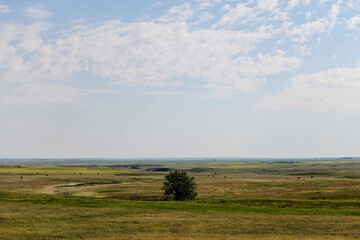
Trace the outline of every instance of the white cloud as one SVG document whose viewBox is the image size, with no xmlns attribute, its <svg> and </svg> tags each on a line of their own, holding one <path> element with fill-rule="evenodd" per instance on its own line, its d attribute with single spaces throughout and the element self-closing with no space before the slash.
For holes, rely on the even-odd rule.
<svg viewBox="0 0 360 240">
<path fill-rule="evenodd" d="M 264 69 L 266 65 L 262 67 L 245 68 L 239 65 L 246 64 L 250 67 L 254 64 L 250 58 L 237 57 L 234 61 L 233 56 L 244 53 L 251 49 L 254 43 L 268 37 L 267 29 L 263 29 L 258 32 L 250 33 L 216 30 L 209 30 L 189 31 L 187 24 L 183 23 L 164 24 L 146 23 L 124 25 L 114 22 L 103 25 L 114 24 L 108 27 L 101 26 L 95 29 L 76 33 L 61 44 L 71 49 L 78 49 L 88 60 L 83 62 L 91 63 L 91 69 L 98 75 L 104 78 L 109 77 L 118 83 L 134 86 L 141 84 L 162 86 L 172 84 L 171 79 L 185 74 L 194 79 L 201 79 L 209 83 L 209 88 L 216 88 L 222 80 L 227 85 L 236 85 L 236 92 L 253 90 L 258 81 L 249 78 L 258 75 L 266 75 L 260 72 L 257 75 L 256 71 L 269 71 Z M 259 59 L 266 60 L 269 56 L 259 55 Z M 52 49 L 56 52 L 69 52 L 63 49 L 61 50 Z M 61 59 L 60 55 L 55 59 Z"/>
<path fill-rule="evenodd" d="M 196 10 L 202 10 L 206 9 L 210 7 L 212 7 L 216 4 L 221 3 L 221 0 L 195 0 L 195 2 L 197 6 L 196 5 Z"/>
<path fill-rule="evenodd" d="M 189 2 L 186 3 L 173 7 L 167 11 L 167 13 L 163 16 L 159 18 L 158 17 L 158 21 L 163 22 L 185 21 L 187 20 L 194 15 L 194 11 Z"/>
<path fill-rule="evenodd" d="M 312 49 L 313 48 L 305 45 L 303 45 L 296 48 L 296 53 L 300 56 L 306 56 L 311 55 Z"/>
<path fill-rule="evenodd" d="M 282 19 L 283 21 L 286 17 L 286 14 L 282 13 L 279 7 L 279 0 L 257 0 L 255 4 L 253 3 L 256 1 L 251 1 L 243 3 L 239 3 L 234 7 L 231 8 L 229 5 L 224 5 L 227 7 L 223 10 L 229 9 L 229 11 L 224 14 L 216 24 L 214 24 L 213 28 L 217 28 L 226 26 L 230 26 L 241 24 L 246 24 L 250 22 L 260 22 L 272 20 L 278 20 Z"/>
<path fill-rule="evenodd" d="M 360 15 L 357 15 L 353 17 L 346 21 L 347 27 L 351 29 L 359 29 L 359 26 L 358 26 L 360 23 Z"/>
<path fill-rule="evenodd" d="M 154 7 L 159 7 L 163 5 L 163 2 L 159 1 L 160 2 L 156 2 L 153 6 Z"/>
<path fill-rule="evenodd" d="M 255 91 L 257 86 L 264 80 L 264 77 L 281 72 L 288 71 L 298 68 L 301 63 L 296 57 L 283 57 L 284 53 L 282 51 L 278 51 L 275 55 L 266 54 L 268 55 L 258 54 L 257 58 L 243 57 L 239 57 L 233 62 L 228 62 L 218 63 L 228 67 L 219 69 L 213 68 L 208 72 L 209 78 L 212 76 L 216 78 L 208 84 L 208 87 L 214 89 L 214 93 L 213 96 L 218 97 L 225 97 L 240 93 L 241 92 L 251 92 Z"/>
<path fill-rule="evenodd" d="M 42 45 L 43 41 L 39 34 L 41 32 L 48 29 L 51 25 L 47 23 L 36 23 L 25 26 L 9 23 L 11 24 L 6 24 L 0 25 L 0 67 L 5 73 L 10 72 L 21 76 L 21 72 L 25 70 L 24 69 L 29 67 L 30 63 L 24 63 L 24 56 L 29 53 L 39 49 Z"/>
<path fill-rule="evenodd" d="M 13 84 L 23 84 L 36 91 L 38 83 L 53 89 L 65 87 L 58 92 L 68 92 L 70 99 L 77 99 L 86 94 L 97 92 L 97 89 L 84 91 L 71 88 L 69 82 L 75 73 L 87 72 L 95 75 L 106 84 L 117 84 L 129 86 L 154 86 L 159 87 L 170 86 L 174 87 L 183 84 L 179 79 L 186 77 L 209 89 L 214 97 L 224 97 L 236 94 L 255 92 L 266 80 L 269 76 L 301 67 L 301 56 L 310 56 L 321 42 L 322 34 L 331 32 L 338 22 L 342 1 L 334 1 L 322 7 L 325 12 L 312 12 L 312 18 L 319 14 L 323 16 L 305 24 L 299 24 L 285 15 L 286 9 L 294 6 L 310 4 L 310 1 L 293 1 L 286 3 L 279 1 L 254 0 L 240 3 L 222 12 L 220 16 L 215 16 L 204 10 L 218 4 L 217 0 L 187 2 L 169 9 L 164 16 L 152 21 L 125 23 L 118 21 L 108 21 L 92 25 L 79 25 L 68 30 L 64 35 L 46 42 L 40 35 L 50 28 L 51 24 L 38 22 L 28 25 L 12 23 L 0 25 L 0 82 L 8 84 L 7 89 L 16 89 L 20 92 L 24 92 L 24 88 Z M 295 77 L 293 81 L 293 87 L 286 89 L 283 93 L 267 97 L 259 106 L 270 108 L 267 102 L 274 104 L 288 98 L 288 106 L 297 102 L 290 96 L 302 96 L 304 104 L 321 99 L 327 99 L 322 90 L 310 88 L 307 92 L 296 87 L 300 77 Z M 218 21 L 214 28 L 202 28 L 194 24 L 216 18 Z M 290 51 L 284 52 L 276 50 L 276 42 L 284 41 L 281 47 L 288 50 L 286 36 L 291 38 L 296 44 L 289 45 Z M 360 16 L 355 16 L 346 21 L 348 27 L 358 27 Z M 329 90 L 333 95 L 345 93 L 341 84 L 338 90 Z M 259 43 L 270 43 L 274 49 L 257 47 Z M 295 50 L 296 56 L 288 55 L 291 50 Z M 238 26 L 243 23 L 250 23 L 244 28 Z M 56 101 L 48 97 L 43 97 L 51 102 Z M 306 17 L 304 12 L 296 17 Z M 22 94 L 30 99 L 32 94 Z M 353 90 L 346 89 L 351 95 Z M 309 94 L 313 91 L 317 97 Z M 328 76 L 334 73 L 329 70 Z M 60 103 L 64 101 L 58 97 Z M 35 103 L 43 100 L 34 100 Z"/>
<path fill-rule="evenodd" d="M 263 98 L 257 103 L 257 107 L 261 109 L 271 110 L 282 109 L 300 109 L 312 111 L 330 111 L 337 112 L 360 113 L 360 65 L 355 68 L 336 68 L 321 72 L 305 75 L 300 75 L 292 78 L 292 86 L 286 89 L 281 93 L 267 96 Z"/>
<path fill-rule="evenodd" d="M 353 10 L 359 10 L 360 8 L 360 2 L 357 0 L 348 0 L 346 6 L 347 4 L 347 7 Z"/>
<path fill-rule="evenodd" d="M 323 33 L 326 29 L 329 23 L 326 19 L 322 18 L 312 22 L 308 22 L 308 23 L 297 26 L 291 29 L 291 32 L 289 32 L 289 35 L 292 36 L 292 40 L 296 42 L 305 42 L 309 40 L 312 36 L 316 34 Z"/>
<path fill-rule="evenodd" d="M 52 24 L 41 22 L 37 22 L 35 23 L 21 28 L 19 45 L 18 43 L 17 46 L 18 51 L 23 51 L 27 53 L 34 51 L 40 48 L 43 42 L 42 38 L 38 35 L 42 32 L 51 28 Z"/>
<path fill-rule="evenodd" d="M 78 90 L 52 80 L 46 72 L 39 70 L 36 66 L 36 61 L 26 61 L 25 56 L 29 53 L 37 51 L 43 47 L 43 41 L 39 34 L 43 31 L 48 29 L 50 25 L 46 23 L 36 23 L 25 26 L 11 23 L 0 25 L 0 109 L 5 109 L 12 106 L 27 105 L 43 105 L 56 102 L 63 103 L 73 103 L 83 94 Z M 53 75 L 54 78 L 61 76 L 59 75 Z"/>
<path fill-rule="evenodd" d="M 26 9 L 26 14 L 30 17 L 36 19 L 41 19 L 46 18 L 52 15 L 52 13 L 47 11 L 40 8 L 34 7 L 30 7 Z"/>
<path fill-rule="evenodd" d="M 231 9 L 231 5 L 229 4 L 224 4 L 222 8 L 221 7 L 221 11 L 227 11 Z"/>
<path fill-rule="evenodd" d="M 198 18 L 198 21 L 195 23 L 197 24 L 211 20 L 215 18 L 211 13 L 207 12 L 201 12 L 203 13 L 199 14 L 197 18 Z"/>
<path fill-rule="evenodd" d="M 0 5 L 0 13 L 2 14 L 6 14 L 11 12 L 11 10 L 9 6 L 5 5 Z"/>
<path fill-rule="evenodd" d="M 309 5 L 311 2 L 311 0 L 289 0 L 288 3 L 287 8 L 286 6 L 286 10 L 290 10 L 294 8 L 299 5 Z"/>
<path fill-rule="evenodd" d="M 336 24 L 337 22 L 337 17 L 339 14 L 341 1 L 338 1 L 338 2 L 332 5 L 331 9 L 326 16 L 322 18 L 318 18 L 317 20 L 296 26 L 295 25 L 287 35 L 291 36 L 293 41 L 296 42 L 306 42 L 310 40 L 314 35 L 319 34 L 320 34 L 326 31 L 331 32 Z"/>
<path fill-rule="evenodd" d="M 332 0 L 319 0 L 319 4 L 322 5 L 327 3 L 331 1 L 334 1 Z"/>
<path fill-rule="evenodd" d="M 189 30 L 189 26 L 186 22 L 165 23 L 145 22 L 126 24 L 116 21 L 109 21 L 97 26 L 89 26 L 77 27 L 58 40 L 50 42 L 44 42 L 40 36 L 40 32 L 48 29 L 49 25 L 44 23 L 36 23 L 28 26 L 8 25 L 3 25 L 0 41 L 0 49 L 4 50 L 0 56 L 0 63 L 3 70 L 1 77 L 2 81 L 11 82 L 46 82 L 50 84 L 62 85 L 73 74 L 85 71 L 92 73 L 111 83 L 133 86 L 145 85 L 158 86 L 177 86 L 182 83 L 175 78 L 186 75 L 192 79 L 201 81 L 218 96 L 227 96 L 241 92 L 253 92 L 261 81 L 269 75 L 296 68 L 300 65 L 300 61 L 293 57 L 285 57 L 283 52 L 279 51 L 272 54 L 258 54 L 255 58 L 246 56 L 248 52 L 254 48 L 256 43 L 272 37 L 278 30 L 271 27 L 264 27 L 252 32 L 221 30 Z M 32 61 L 25 61 L 29 56 Z M 31 52 L 31 56 L 26 55 Z"/>
</svg>

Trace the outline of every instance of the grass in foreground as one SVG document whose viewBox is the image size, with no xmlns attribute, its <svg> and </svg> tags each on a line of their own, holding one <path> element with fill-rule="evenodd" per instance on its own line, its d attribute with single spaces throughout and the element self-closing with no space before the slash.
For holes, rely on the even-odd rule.
<svg viewBox="0 0 360 240">
<path fill-rule="evenodd" d="M 220 209 L 218 205 L 204 207 L 200 205 L 139 202 L 109 201 L 98 200 L 94 202 L 88 201 L 59 200 L 51 203 L 46 201 L 33 203 L 25 201 L 2 201 L 0 207 L 1 216 L 0 227 L 0 239 L 242 239 L 284 239 L 297 237 L 301 239 L 356 239 L 360 238 L 360 231 L 359 216 L 332 215 L 331 211 L 324 214 L 305 214 L 297 212 L 265 211 L 254 211 L 250 208 L 237 209 L 233 207 Z"/>
</svg>

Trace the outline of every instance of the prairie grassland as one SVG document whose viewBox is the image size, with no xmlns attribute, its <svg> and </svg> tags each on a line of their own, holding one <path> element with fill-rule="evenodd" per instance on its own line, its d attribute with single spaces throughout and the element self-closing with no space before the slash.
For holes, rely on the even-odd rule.
<svg viewBox="0 0 360 240">
<path fill-rule="evenodd" d="M 270 214 L 244 212 L 202 211 L 187 210 L 185 205 L 176 209 L 160 209 L 155 206 L 141 206 L 141 202 L 131 205 L 108 205 L 104 204 L 100 207 L 95 205 L 87 204 L 72 205 L 64 203 L 48 204 L 12 203 L 2 204 L 0 208 L 2 212 L 0 234 L 1 239 L 108 239 L 242 239 L 266 239 L 271 237 L 275 239 L 292 239 L 296 237 L 304 239 L 319 239 L 320 235 L 324 239 L 344 239 L 353 237 L 355 239 L 360 236 L 359 227 L 359 218 L 355 216 L 322 215 Z"/>
<path fill-rule="evenodd" d="M 36 165 L 0 166 L 0 239 L 275 239 L 360 239 L 360 162 L 342 161 L 302 161 L 293 163 L 236 162 L 220 163 L 157 164 L 57 165 Z M 182 203 L 163 200 L 161 187 L 168 169 L 185 170 L 197 180 L 199 196 L 193 201 Z"/>
</svg>

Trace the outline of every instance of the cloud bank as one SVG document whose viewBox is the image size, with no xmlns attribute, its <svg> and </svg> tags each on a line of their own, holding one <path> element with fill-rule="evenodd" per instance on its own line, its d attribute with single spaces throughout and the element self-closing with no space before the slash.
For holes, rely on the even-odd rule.
<svg viewBox="0 0 360 240">
<path fill-rule="evenodd" d="M 341 11 L 356 8 L 356 3 L 337 1 L 324 1 L 317 3 L 307 0 L 282 1 L 278 0 L 267 1 L 263 0 L 237 2 L 214 0 L 197 0 L 170 7 L 162 16 L 144 21 L 126 22 L 115 20 L 74 25 L 52 39 L 44 39 L 44 33 L 51 31 L 53 25 L 50 20 L 43 21 L 53 14 L 37 6 L 27 8 L 25 13 L 35 21 L 30 24 L 6 22 L 0 24 L 0 103 L 1 108 L 16 105 L 62 103 L 73 103 L 92 91 L 81 89 L 72 85 L 72 79 L 76 74 L 84 72 L 94 75 L 105 84 L 135 87 L 140 86 L 149 86 L 161 88 L 174 87 L 186 84 L 179 79 L 185 77 L 203 86 L 210 96 L 222 98 L 238 94 L 253 94 L 266 84 L 268 78 L 284 72 L 291 72 L 302 67 L 303 57 L 311 55 L 313 47 L 321 42 L 321 38 L 330 33 L 339 25 Z M 359 85 L 357 81 L 358 67 L 329 69 L 318 73 L 294 76 L 291 81 L 292 85 L 280 93 L 262 97 L 256 106 L 262 109 L 275 109 L 296 108 L 318 110 L 357 109 Z M 359 16 L 355 15 L 342 20 L 348 28 L 358 29 Z M 1 4 L 0 13 L 10 13 L 10 7 Z M 322 12 L 314 11 L 316 3 L 321 5 Z M 157 7 L 162 4 L 154 3 Z"/>
</svg>

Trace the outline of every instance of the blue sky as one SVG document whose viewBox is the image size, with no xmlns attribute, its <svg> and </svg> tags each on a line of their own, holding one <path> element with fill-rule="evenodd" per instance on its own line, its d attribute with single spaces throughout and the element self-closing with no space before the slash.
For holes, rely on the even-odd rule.
<svg viewBox="0 0 360 240">
<path fill-rule="evenodd" d="M 0 1 L 0 157 L 301 157 L 360 156 L 360 63 L 360 2 L 353 0 L 344 1 L 336 0 L 253 0 L 245 1 L 223 0 L 159 1 L 102 1 L 88 0 L 4 1 Z"/>
</svg>

